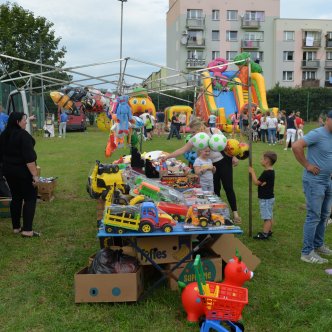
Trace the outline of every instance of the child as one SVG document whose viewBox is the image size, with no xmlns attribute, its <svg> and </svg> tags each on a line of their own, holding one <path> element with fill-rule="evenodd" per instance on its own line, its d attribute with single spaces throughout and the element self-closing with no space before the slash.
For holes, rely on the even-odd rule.
<svg viewBox="0 0 332 332">
<path fill-rule="evenodd" d="M 265 168 L 263 172 L 258 179 L 253 168 L 249 166 L 249 173 L 251 174 L 253 183 L 258 186 L 258 194 L 260 210 L 261 217 L 264 222 L 263 228 L 263 232 L 259 232 L 254 238 L 260 240 L 265 240 L 269 238 L 272 234 L 273 216 L 273 207 L 275 199 L 274 196 L 274 186 L 275 174 L 273 166 L 277 160 L 277 154 L 272 151 L 268 151 L 263 154 L 261 161 L 261 165 Z"/>
<path fill-rule="evenodd" d="M 303 124 L 299 124 L 299 126 L 297 130 L 297 138 L 298 140 L 303 138 L 304 135 L 303 130 Z"/>
<path fill-rule="evenodd" d="M 258 120 L 254 120 L 252 126 L 252 141 L 254 142 L 258 142 L 259 133 L 258 132 L 259 127 L 258 126 Z"/>
<path fill-rule="evenodd" d="M 285 143 L 284 142 L 284 136 L 286 128 L 283 120 L 280 120 L 280 123 L 278 124 L 278 128 L 277 128 L 279 136 L 279 141 L 277 141 L 281 144 Z"/>
<path fill-rule="evenodd" d="M 195 160 L 194 165 L 193 163 L 195 173 L 199 176 L 200 180 L 200 184 L 203 191 L 205 191 L 214 192 L 213 175 L 214 174 L 216 170 L 215 166 L 213 166 L 212 161 L 213 160 L 209 159 L 210 153 L 210 148 L 208 147 L 197 151 L 198 152 L 198 156 Z"/>
</svg>

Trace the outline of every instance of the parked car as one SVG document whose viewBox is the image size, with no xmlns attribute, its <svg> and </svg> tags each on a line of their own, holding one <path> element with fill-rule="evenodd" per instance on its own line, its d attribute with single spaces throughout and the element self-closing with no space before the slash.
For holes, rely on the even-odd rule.
<svg viewBox="0 0 332 332">
<path fill-rule="evenodd" d="M 86 116 L 84 112 L 82 111 L 80 103 L 76 103 L 76 109 L 74 110 L 65 110 L 65 111 L 68 115 L 68 119 L 66 129 L 66 131 L 85 131 L 86 129 Z M 58 124 L 60 120 L 60 117 L 61 107 L 58 107 Z"/>
</svg>

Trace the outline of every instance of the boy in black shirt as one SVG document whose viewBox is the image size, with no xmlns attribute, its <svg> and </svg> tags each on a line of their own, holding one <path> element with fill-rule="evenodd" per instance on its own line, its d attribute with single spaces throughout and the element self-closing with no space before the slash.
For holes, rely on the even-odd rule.
<svg viewBox="0 0 332 332">
<path fill-rule="evenodd" d="M 274 186 L 275 174 L 273 166 L 277 160 L 277 154 L 272 151 L 268 151 L 263 154 L 261 161 L 261 165 L 265 168 L 263 172 L 258 179 L 253 168 L 249 166 L 249 173 L 251 174 L 253 183 L 258 186 L 258 194 L 260 210 L 261 217 L 264 222 L 263 228 L 263 232 L 259 232 L 254 238 L 260 240 L 265 240 L 269 238 L 272 234 L 273 216 L 273 207 L 275 199 L 274 196 Z"/>
</svg>

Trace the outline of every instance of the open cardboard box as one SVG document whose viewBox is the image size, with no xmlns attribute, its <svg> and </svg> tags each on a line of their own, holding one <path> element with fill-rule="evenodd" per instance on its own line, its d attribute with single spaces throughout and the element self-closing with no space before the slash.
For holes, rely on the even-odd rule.
<svg viewBox="0 0 332 332">
<path fill-rule="evenodd" d="M 137 301 L 139 297 L 142 293 L 144 288 L 143 269 L 141 266 L 136 273 L 101 274 L 89 274 L 87 266 L 75 274 L 75 303 L 106 302 L 130 302 Z"/>
<path fill-rule="evenodd" d="M 214 241 L 210 246 L 210 247 L 216 255 L 220 255 L 225 262 L 227 263 L 230 259 L 234 257 L 237 249 L 241 256 L 243 261 L 251 271 L 254 271 L 260 263 L 260 259 L 252 253 L 252 251 L 247 247 L 237 238 L 232 234 L 223 234 Z"/>
</svg>

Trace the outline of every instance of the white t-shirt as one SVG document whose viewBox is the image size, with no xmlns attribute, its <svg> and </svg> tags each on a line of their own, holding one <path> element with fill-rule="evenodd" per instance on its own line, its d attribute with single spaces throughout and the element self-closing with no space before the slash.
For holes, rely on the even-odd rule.
<svg viewBox="0 0 332 332">
<path fill-rule="evenodd" d="M 185 124 L 186 122 L 186 120 L 187 118 L 185 114 L 181 114 L 180 113 L 179 118 L 180 123 Z"/>
<path fill-rule="evenodd" d="M 209 123 L 214 124 L 216 123 L 216 116 L 213 114 L 212 113 L 209 117 Z"/>
<path fill-rule="evenodd" d="M 277 128 L 278 123 L 277 118 L 273 117 L 267 117 L 266 120 L 267 124 L 267 128 Z"/>
<path fill-rule="evenodd" d="M 213 184 L 213 173 L 210 169 L 199 175 L 200 180 L 201 184 L 208 184 L 212 182 Z M 212 160 L 210 159 L 202 159 L 199 157 L 197 157 L 193 165 L 194 167 L 197 166 L 202 168 L 203 169 L 212 166 Z"/>
<path fill-rule="evenodd" d="M 265 120 L 263 116 L 262 115 L 260 122 L 260 129 L 267 129 L 267 117 Z"/>
</svg>

